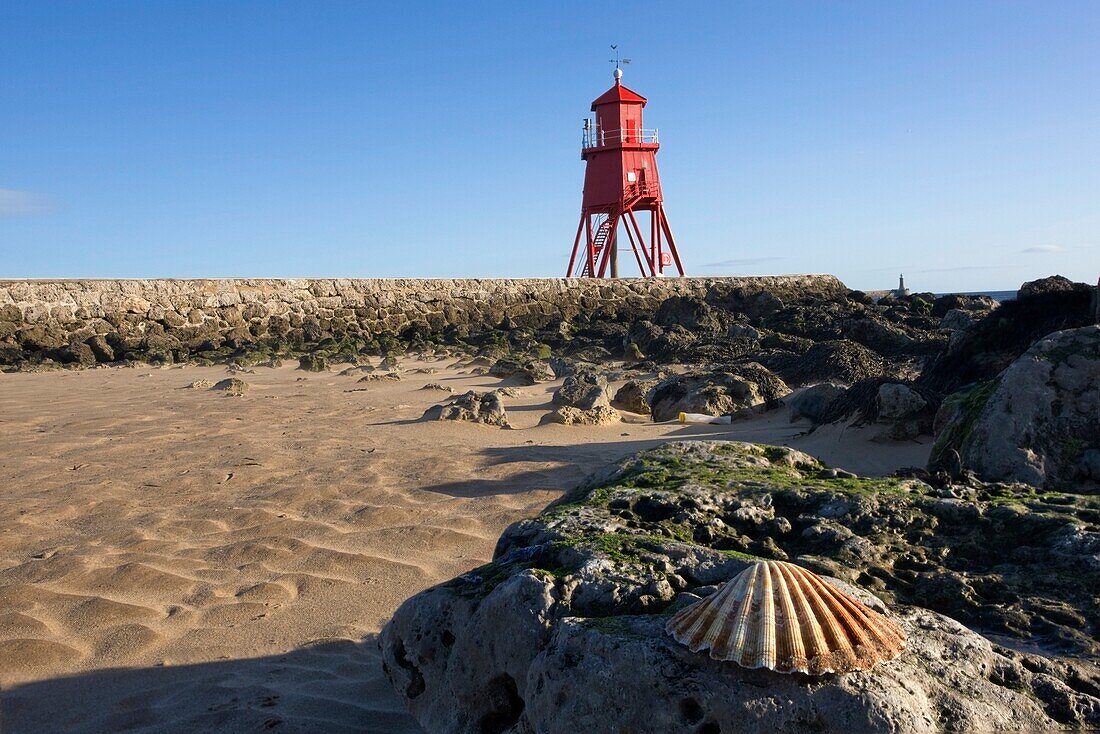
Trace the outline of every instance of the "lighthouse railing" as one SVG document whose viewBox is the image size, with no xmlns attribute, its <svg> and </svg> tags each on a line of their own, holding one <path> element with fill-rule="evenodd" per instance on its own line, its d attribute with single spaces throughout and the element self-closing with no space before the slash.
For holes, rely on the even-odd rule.
<svg viewBox="0 0 1100 734">
<path fill-rule="evenodd" d="M 658 128 L 645 129 L 637 128 L 633 129 L 603 130 L 592 128 L 586 128 L 582 135 L 582 148 L 587 149 L 622 144 L 659 144 Z"/>
</svg>

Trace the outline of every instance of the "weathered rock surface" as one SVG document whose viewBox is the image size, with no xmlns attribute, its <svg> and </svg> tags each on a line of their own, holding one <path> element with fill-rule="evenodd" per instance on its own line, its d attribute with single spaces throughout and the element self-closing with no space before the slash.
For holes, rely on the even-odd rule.
<svg viewBox="0 0 1100 734">
<path fill-rule="evenodd" d="M 377 354 L 426 346 L 428 339 L 450 341 L 500 329 L 557 331 L 572 319 L 588 320 L 598 311 L 599 322 L 624 322 L 652 314 L 671 296 L 692 296 L 742 304 L 760 297 L 836 297 L 847 291 L 833 276 L 794 276 L 790 277 L 587 280 L 549 279 L 378 279 L 216 280 L 0 281 L 0 363 L 30 366 L 48 360 L 84 361 L 88 354 L 74 343 L 88 346 L 97 360 L 179 361 L 196 355 L 216 360 L 250 351 L 269 352 L 273 350 L 320 351 L 350 359 L 364 349 Z M 557 342 L 569 343 L 561 333 Z"/>
<path fill-rule="evenodd" d="M 780 398 L 791 392 L 784 382 L 761 365 L 750 363 L 724 369 L 670 376 L 655 386 L 649 396 L 650 407 L 654 422 L 675 419 L 680 412 L 699 413 L 718 416 L 735 414 L 740 411 L 757 407 L 776 407 Z"/>
<path fill-rule="evenodd" d="M 507 415 L 500 394 L 496 392 L 482 393 L 471 391 L 455 397 L 443 404 L 430 407 L 422 416 L 427 420 L 441 420 L 464 421 L 504 427 L 509 427 Z"/>
<path fill-rule="evenodd" d="M 607 405 L 599 405 L 590 409 L 584 410 L 571 406 L 564 406 L 557 409 L 549 416 L 550 421 L 566 425 L 611 425 L 621 422 L 622 416 L 617 410 Z"/>
<path fill-rule="evenodd" d="M 548 363 L 542 360 L 519 360 L 508 358 L 497 360 L 490 368 L 488 375 L 503 378 L 515 378 L 521 384 L 527 385 L 554 380 L 556 376 Z"/>
<path fill-rule="evenodd" d="M 888 382 L 879 386 L 877 397 L 877 418 L 879 423 L 888 424 L 888 429 L 882 433 L 880 437 L 894 440 L 911 439 L 924 434 L 931 434 L 934 416 L 931 403 L 919 392 L 906 384 Z"/>
<path fill-rule="evenodd" d="M 329 363 L 326 355 L 314 353 L 310 353 L 301 356 L 299 359 L 299 369 L 311 372 L 327 372 L 329 369 Z"/>
<path fill-rule="evenodd" d="M 228 378 L 220 381 L 213 385 L 210 389 L 223 392 L 227 395 L 232 396 L 242 396 L 250 389 L 250 385 L 246 382 L 237 378 Z"/>
<path fill-rule="evenodd" d="M 1100 451 L 1100 325 L 1057 332 L 1039 340 L 993 381 L 952 396 L 941 409 L 939 436 L 932 458 L 933 465 L 942 465 L 951 451 L 957 453 L 961 466 L 988 481 L 1016 481 L 1042 487 L 1100 486 L 1100 474 L 1096 474 L 1090 451 Z"/>
<path fill-rule="evenodd" d="M 1042 297 L 1054 293 L 1061 293 L 1072 292 L 1077 288 L 1077 284 L 1061 275 L 1055 275 L 1024 283 L 1017 292 L 1017 300 L 1025 301 Z"/>
<path fill-rule="evenodd" d="M 943 351 L 933 356 L 921 371 L 917 384 L 945 396 L 969 385 L 993 379 L 1041 338 L 1053 332 L 1095 324 L 1093 305 L 1094 287 L 1083 283 L 1073 283 L 1056 277 L 1024 284 L 1020 291 L 1023 297 L 1003 303 L 966 329 L 955 333 Z"/>
<path fill-rule="evenodd" d="M 845 393 L 845 388 L 829 382 L 825 382 L 806 388 L 784 400 L 789 412 L 789 418 L 791 422 L 804 418 L 819 424 L 826 417 L 828 407 Z"/>
<path fill-rule="evenodd" d="M 552 401 L 554 405 L 561 407 L 572 407 L 583 411 L 587 411 L 603 407 L 610 407 L 610 398 L 607 379 L 601 373 L 588 369 L 572 371 L 564 380 L 562 386 L 555 391 Z"/>
<path fill-rule="evenodd" d="M 364 375 L 357 380 L 358 383 L 365 383 L 387 381 L 394 382 L 402 380 L 400 373 L 395 371 L 377 371 L 377 370 Z"/>
<path fill-rule="evenodd" d="M 386 673 L 421 725 L 429 732 L 664 732 L 1036 730 L 1100 725 L 1100 671 L 1088 661 L 1040 657 L 999 647 L 942 614 L 901 603 L 912 600 L 953 612 L 988 606 L 1015 620 L 1045 613 L 1078 650 L 1096 649 L 1097 600 L 1088 601 L 1100 568 L 1081 571 L 1080 555 L 1100 552 L 1100 534 L 1070 517 L 1064 504 L 1059 512 L 1011 508 L 1016 499 L 1009 487 L 979 489 L 991 499 L 954 499 L 915 479 L 842 479 L 805 454 L 789 449 L 719 442 L 682 442 L 641 453 L 584 484 L 537 517 L 511 526 L 499 541 L 492 563 L 421 593 L 404 603 L 379 638 Z M 736 575 L 751 559 L 742 551 L 782 558 L 873 588 L 892 603 L 890 611 L 906 629 L 910 643 L 901 657 L 867 672 L 814 678 L 745 669 L 690 652 L 662 632 L 667 615 Z M 865 602 L 884 609 L 870 594 L 855 589 Z M 1008 637 L 1036 632 L 999 628 Z M 1026 537 L 1028 553 L 1012 553 Z M 1062 572 L 1073 578 L 1048 584 Z"/>
<path fill-rule="evenodd" d="M 651 411 L 648 399 L 649 392 L 660 382 L 655 380 L 630 380 L 623 384 L 616 392 L 611 404 L 616 408 L 630 412 L 645 415 L 649 415 Z"/>
</svg>

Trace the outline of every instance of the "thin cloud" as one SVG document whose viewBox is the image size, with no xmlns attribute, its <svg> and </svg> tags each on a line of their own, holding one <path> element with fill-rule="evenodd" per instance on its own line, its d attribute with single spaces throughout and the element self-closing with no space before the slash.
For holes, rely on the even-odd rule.
<svg viewBox="0 0 1100 734">
<path fill-rule="evenodd" d="M 50 209 L 50 201 L 44 196 L 29 192 L 0 188 L 0 218 L 10 218 L 32 216 L 45 213 Z"/>
<path fill-rule="evenodd" d="M 739 268 L 786 259 L 780 255 L 754 258 L 734 259 L 705 264 L 701 267 L 708 268 Z"/>
<path fill-rule="evenodd" d="M 956 272 L 977 271 L 1001 269 L 1007 266 L 1003 265 L 970 265 L 968 266 L 961 266 L 942 268 L 933 268 L 917 270 L 916 272 L 923 273 L 943 273 Z"/>
<path fill-rule="evenodd" d="M 1066 248 L 1056 245 L 1042 245 L 1025 248 L 1019 251 L 1024 254 L 1043 254 L 1064 252 Z"/>
</svg>

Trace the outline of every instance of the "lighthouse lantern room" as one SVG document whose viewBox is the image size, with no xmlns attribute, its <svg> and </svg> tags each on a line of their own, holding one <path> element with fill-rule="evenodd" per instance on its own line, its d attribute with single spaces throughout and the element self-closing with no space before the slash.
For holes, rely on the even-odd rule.
<svg viewBox="0 0 1100 734">
<path fill-rule="evenodd" d="M 642 276 L 657 277 L 673 266 L 681 277 L 684 270 L 664 209 L 662 191 L 656 161 L 659 145 L 657 129 L 646 129 L 643 124 L 643 112 L 647 99 L 621 84 L 622 70 L 616 61 L 613 86 L 591 104 L 595 117 L 584 121 L 581 156 L 586 163 L 581 215 L 567 271 L 567 277 L 619 277 L 619 251 L 631 251 Z M 647 237 L 638 216 L 642 212 L 649 212 Z M 619 246 L 619 229 L 625 233 L 629 248 Z"/>
</svg>

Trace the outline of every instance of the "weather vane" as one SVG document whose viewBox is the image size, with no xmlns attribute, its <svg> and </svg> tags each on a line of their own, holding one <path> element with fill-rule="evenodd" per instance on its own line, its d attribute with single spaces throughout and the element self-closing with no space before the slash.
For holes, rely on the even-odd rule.
<svg viewBox="0 0 1100 734">
<path fill-rule="evenodd" d="M 626 58 L 620 59 L 619 56 L 617 44 L 612 44 L 611 48 L 614 52 L 615 58 L 608 61 L 614 64 L 616 73 L 615 76 L 617 80 L 621 75 L 621 65 L 632 63 L 631 60 Z"/>
</svg>

